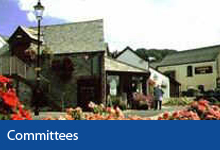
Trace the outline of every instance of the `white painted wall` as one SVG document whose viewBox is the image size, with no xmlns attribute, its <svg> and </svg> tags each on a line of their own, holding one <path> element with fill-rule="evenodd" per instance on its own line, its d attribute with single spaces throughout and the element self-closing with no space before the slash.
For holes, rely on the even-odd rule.
<svg viewBox="0 0 220 150">
<path fill-rule="evenodd" d="M 150 67 L 149 70 L 151 73 L 150 79 L 156 83 L 156 85 L 166 85 L 166 88 L 162 88 L 162 89 L 164 93 L 163 98 L 170 98 L 170 82 L 168 77 L 162 74 L 154 69 Z"/>
<path fill-rule="evenodd" d="M 132 65 L 143 69 L 147 69 L 148 71 L 148 62 L 144 60 L 135 54 L 130 50 L 129 49 L 127 50 L 116 59 L 118 60 Z"/>
<path fill-rule="evenodd" d="M 130 50 L 129 49 L 127 50 L 118 57 L 117 60 L 124 62 L 128 64 L 130 64 L 134 66 L 136 66 L 140 68 L 148 70 L 148 67 L 151 74 L 150 79 L 157 83 L 158 84 L 163 85 L 161 84 L 166 84 L 167 86 L 167 88 L 163 88 L 164 94 L 164 98 L 169 98 L 170 96 L 170 85 L 169 78 L 152 68 L 149 68 L 149 63 L 141 58 L 135 54 Z M 159 78 L 155 79 L 155 77 L 156 76 Z"/>
<path fill-rule="evenodd" d="M 176 73 L 176 77 L 175 77 L 178 82 L 181 83 L 181 91 L 186 91 L 191 88 L 198 89 L 199 84 L 200 85 L 204 85 L 205 86 L 205 90 L 211 90 L 216 88 L 216 80 L 218 77 L 217 66 L 217 62 L 215 61 L 211 62 L 197 63 L 188 64 L 184 64 L 175 66 L 169 66 L 159 67 L 158 70 L 162 72 L 171 71 L 175 71 Z M 208 66 L 212 66 L 213 69 L 213 73 L 205 74 L 195 74 L 195 68 L 198 67 L 206 67 Z M 187 74 L 187 68 L 188 66 L 192 66 L 193 68 L 193 75 L 192 77 L 188 77 Z"/>
</svg>

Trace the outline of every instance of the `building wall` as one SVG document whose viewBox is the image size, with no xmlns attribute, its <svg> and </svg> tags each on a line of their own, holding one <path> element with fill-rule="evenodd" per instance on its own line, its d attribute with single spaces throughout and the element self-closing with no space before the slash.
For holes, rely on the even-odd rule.
<svg viewBox="0 0 220 150">
<path fill-rule="evenodd" d="M 165 98 L 169 98 L 170 96 L 170 83 L 169 78 L 155 70 L 151 68 L 149 68 L 151 75 L 150 74 L 150 79 L 154 81 L 156 84 L 157 85 L 165 85 L 167 86 L 162 88 L 162 89 L 164 93 L 163 97 Z"/>
<path fill-rule="evenodd" d="M 217 58 L 216 59 L 217 73 L 217 77 L 220 78 L 220 53 L 219 53 Z"/>
<path fill-rule="evenodd" d="M 42 72 L 43 76 L 50 82 L 49 87 L 49 92 L 53 99 L 57 104 L 61 103 L 63 100 L 64 104 L 64 107 L 76 107 L 77 105 L 77 82 L 79 79 L 95 77 L 95 78 L 99 78 L 101 81 L 101 73 L 100 60 L 103 56 L 103 54 L 101 53 L 92 54 L 88 53 L 89 54 L 81 54 L 61 55 L 57 55 L 53 56 L 52 60 L 61 60 L 61 61 L 66 57 L 70 58 L 72 61 L 74 65 L 74 70 L 70 79 L 65 81 L 62 80 L 57 74 L 57 72 L 52 70 L 51 65 L 51 61 L 50 59 L 44 60 Z M 88 60 L 85 59 L 85 55 L 86 57 L 89 56 Z"/>
<path fill-rule="evenodd" d="M 131 51 L 129 50 L 127 50 L 117 58 L 117 60 L 130 64 L 134 66 L 136 66 L 143 69 L 148 69 L 148 63 L 149 62 L 145 61 L 139 57 Z"/>
<path fill-rule="evenodd" d="M 205 86 L 205 90 L 208 90 L 216 88 L 217 71 L 217 67 L 216 62 L 204 62 L 204 63 L 186 64 L 182 65 L 172 66 L 158 67 L 158 70 L 164 73 L 167 71 L 174 71 L 176 72 L 175 77 L 176 80 L 181 83 L 181 91 L 185 91 L 190 88 L 193 88 L 197 89 L 198 87 L 198 85 L 203 85 Z M 195 74 L 195 67 L 204 67 L 206 66 L 212 66 L 213 70 L 213 73 L 207 74 Z M 191 77 L 187 77 L 187 68 L 188 66 L 192 66 L 193 67 L 192 72 L 193 76 Z"/>
<path fill-rule="evenodd" d="M 89 50 L 98 50 L 96 49 L 91 49 L 86 46 L 91 45 L 89 42 L 93 42 L 94 38 L 90 41 L 86 40 L 88 37 L 84 37 L 85 40 L 74 44 L 73 43 L 65 44 L 61 39 L 61 45 L 49 48 L 52 50 L 62 51 L 65 48 L 69 50 L 77 50 L 81 48 L 77 46 L 83 47 L 82 49 L 88 50 L 89 52 L 85 53 L 64 54 L 54 55 L 46 55 L 41 57 L 41 84 L 44 88 L 44 93 L 47 93 L 47 99 L 49 103 L 55 103 L 60 106 L 64 105 L 65 108 L 69 107 L 73 107 L 77 106 L 77 101 L 78 87 L 77 85 L 79 80 L 84 80 L 88 81 L 89 78 L 92 82 L 98 83 L 90 86 L 98 87 L 97 89 L 100 91 L 102 86 L 102 90 L 99 94 L 98 100 L 94 99 L 96 101 L 100 101 L 105 99 L 105 80 L 106 82 L 104 67 L 104 52 L 91 52 Z M 36 45 L 32 45 L 37 42 L 32 40 L 19 28 L 13 35 L 9 40 L 10 48 L 10 54 L 15 55 L 26 63 L 29 67 L 27 71 L 27 79 L 22 79 L 26 81 L 17 82 L 19 94 L 19 96 L 24 102 L 27 99 L 32 100 L 31 87 L 33 90 L 36 85 L 36 73 L 35 69 L 36 65 L 36 59 L 30 62 L 26 60 L 25 51 L 29 48 L 33 48 L 33 50 L 36 50 Z M 61 61 L 66 57 L 70 58 L 74 65 L 74 70 L 71 76 L 68 80 L 64 80 L 59 77 L 60 70 L 53 70 L 51 66 L 52 64 L 52 60 L 59 60 Z M 101 45 L 104 39 L 99 39 L 98 44 L 92 45 L 100 48 L 100 43 Z M 80 27 L 80 31 L 83 32 L 84 26 Z M 100 29 L 98 35 L 102 35 L 103 33 Z M 66 33 L 62 35 L 66 37 Z M 76 45 L 73 48 L 72 45 Z M 19 37 L 16 35 L 21 35 Z M 29 88 L 27 87 L 29 84 Z M 56 35 L 59 36 L 59 34 Z M 90 100 L 93 101 L 93 99 Z"/>
</svg>

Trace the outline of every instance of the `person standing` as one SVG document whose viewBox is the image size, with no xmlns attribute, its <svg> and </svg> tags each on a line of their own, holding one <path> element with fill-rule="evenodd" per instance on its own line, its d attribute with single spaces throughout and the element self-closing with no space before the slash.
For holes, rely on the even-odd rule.
<svg viewBox="0 0 220 150">
<path fill-rule="evenodd" d="M 154 106 L 154 110 L 157 110 L 158 108 L 158 104 L 159 106 L 160 111 L 162 108 L 163 93 L 162 89 L 161 89 L 160 85 L 157 85 L 154 90 L 155 101 Z"/>
</svg>

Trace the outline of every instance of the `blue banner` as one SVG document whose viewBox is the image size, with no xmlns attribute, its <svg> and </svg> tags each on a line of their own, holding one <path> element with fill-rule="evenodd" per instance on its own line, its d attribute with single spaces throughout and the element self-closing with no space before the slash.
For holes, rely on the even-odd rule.
<svg viewBox="0 0 220 150">
<path fill-rule="evenodd" d="M 199 149 L 212 150 L 219 149 L 219 141 L 220 129 L 219 131 L 220 121 L 0 121 L 0 149 L 4 150 L 5 149 L 9 150 L 13 149 L 30 150 L 35 149 L 42 150 L 61 149 L 59 150 L 68 149 L 96 149 L 121 149 L 125 150 L 129 149 L 134 150 L 144 149 L 149 150 L 161 149 L 174 150 L 182 149 L 186 150 L 193 149 Z"/>
</svg>

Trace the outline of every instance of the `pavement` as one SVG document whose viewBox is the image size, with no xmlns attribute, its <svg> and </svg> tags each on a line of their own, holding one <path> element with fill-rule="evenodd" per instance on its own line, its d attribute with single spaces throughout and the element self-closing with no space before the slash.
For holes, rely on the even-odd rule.
<svg viewBox="0 0 220 150">
<path fill-rule="evenodd" d="M 172 113 L 172 112 L 181 110 L 185 108 L 186 107 L 178 106 L 163 106 L 162 110 L 129 110 L 123 111 L 123 112 L 125 116 L 125 117 L 132 116 L 137 116 L 151 118 L 156 118 L 161 115 L 161 114 L 165 112 L 169 112 Z M 63 112 L 40 112 L 40 115 L 38 116 L 34 116 L 34 114 L 32 114 L 34 120 L 42 120 L 40 119 L 48 117 L 59 118 L 61 116 L 63 116 L 67 113 Z"/>
<path fill-rule="evenodd" d="M 162 110 L 142 110 L 144 111 L 138 110 L 127 110 L 122 113 L 124 113 L 126 117 L 135 115 L 137 116 L 150 118 L 154 119 L 152 118 L 156 118 L 165 112 L 167 112 L 171 113 L 175 111 L 183 110 L 186 107 L 180 106 L 163 106 Z"/>
</svg>

